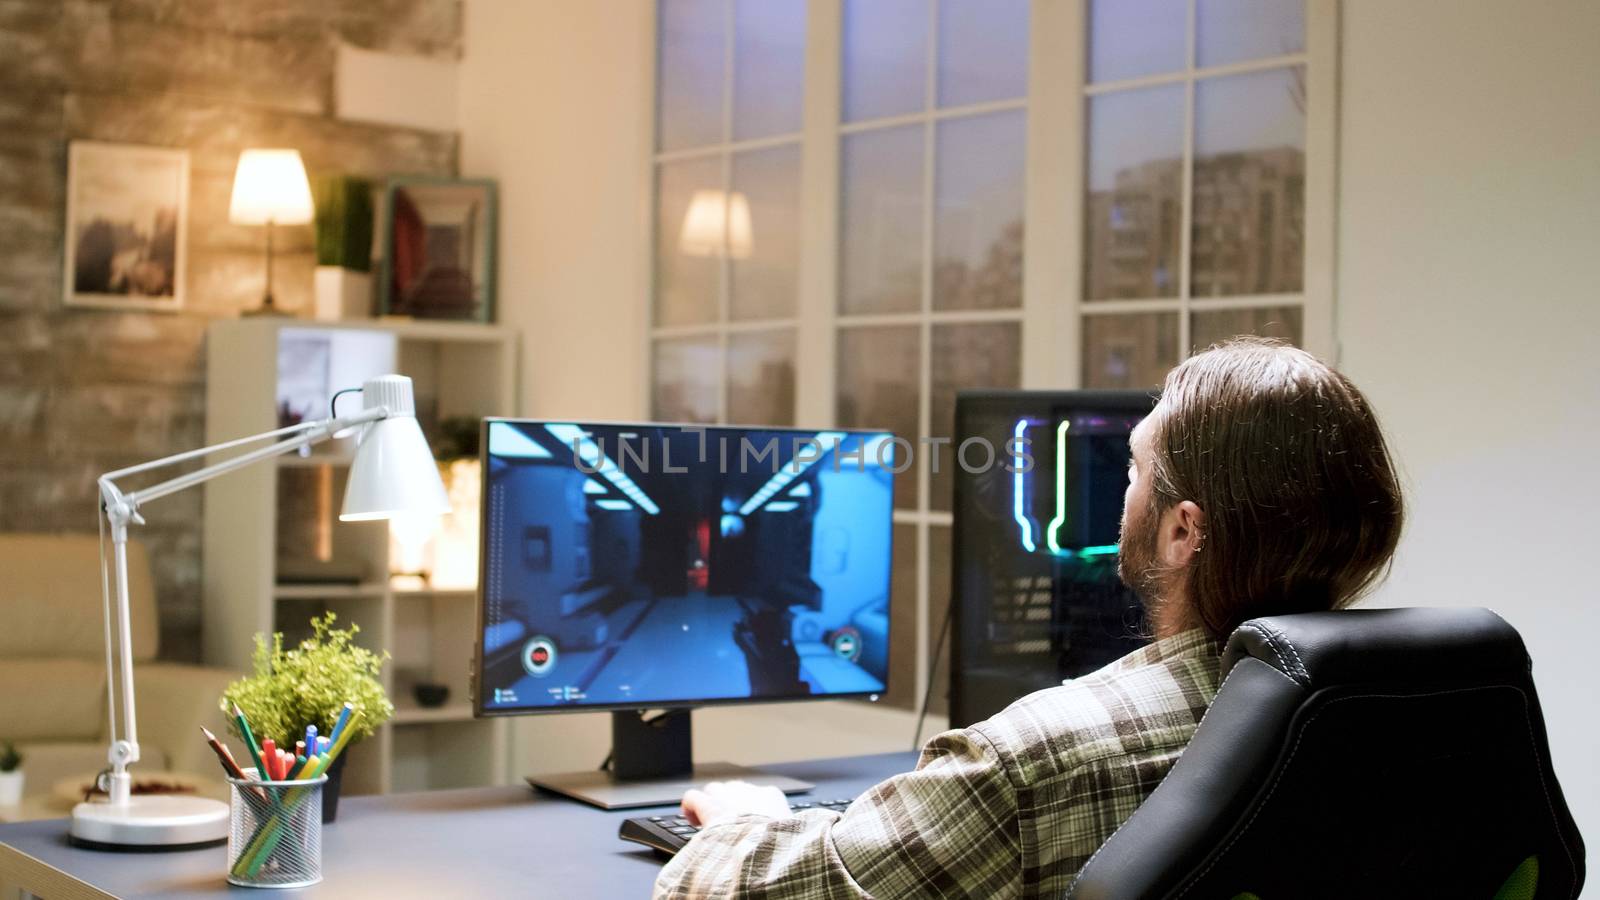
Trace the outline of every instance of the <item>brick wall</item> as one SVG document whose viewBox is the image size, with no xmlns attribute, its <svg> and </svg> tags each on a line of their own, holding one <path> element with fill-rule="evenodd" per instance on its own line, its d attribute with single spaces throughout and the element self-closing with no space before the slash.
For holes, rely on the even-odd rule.
<svg viewBox="0 0 1600 900">
<path fill-rule="evenodd" d="M 94 479 L 104 471 L 200 445 L 204 436 L 204 332 L 209 321 L 257 305 L 263 289 L 263 230 L 228 224 L 227 208 L 237 153 L 247 146 L 289 146 L 300 150 L 311 173 L 338 171 L 375 178 L 404 173 L 454 174 L 457 170 L 458 135 L 345 121 L 333 117 L 335 54 L 339 42 L 374 50 L 455 60 L 461 51 L 461 7 L 452 0 L 0 0 L 0 530 L 92 532 L 96 529 Z M 66 309 L 61 298 L 67 143 L 77 138 L 188 148 L 191 165 L 185 308 L 180 314 Z M 162 615 L 162 656 L 182 660 L 197 659 L 201 605 L 201 490 L 192 490 L 152 503 L 136 535 L 151 546 Z M 290 309 L 308 303 L 313 262 L 310 227 L 278 228 L 274 294 Z"/>
</svg>

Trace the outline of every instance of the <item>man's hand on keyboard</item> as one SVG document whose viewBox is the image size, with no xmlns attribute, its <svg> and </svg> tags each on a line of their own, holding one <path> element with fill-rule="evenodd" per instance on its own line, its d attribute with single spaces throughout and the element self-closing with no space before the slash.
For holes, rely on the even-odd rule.
<svg viewBox="0 0 1600 900">
<path fill-rule="evenodd" d="M 702 789 L 692 789 L 686 792 L 682 801 L 682 813 L 694 825 L 706 826 L 747 814 L 755 814 L 775 818 L 788 816 L 791 810 L 783 792 L 775 787 L 753 785 L 742 781 L 710 782 Z"/>
</svg>

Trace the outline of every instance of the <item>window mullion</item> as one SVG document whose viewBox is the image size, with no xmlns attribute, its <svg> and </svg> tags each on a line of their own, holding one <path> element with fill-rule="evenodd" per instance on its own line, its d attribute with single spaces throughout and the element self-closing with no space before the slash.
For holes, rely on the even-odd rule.
<svg viewBox="0 0 1600 900">
<path fill-rule="evenodd" d="M 923 209 L 921 267 L 920 371 L 918 378 L 918 434 L 911 438 L 915 446 L 918 438 L 929 435 L 931 428 L 932 334 L 932 308 L 936 170 L 936 123 L 932 114 L 937 108 L 938 39 L 939 21 L 938 0 L 927 0 L 928 25 L 926 42 L 923 120 Z M 928 656 L 930 599 L 929 583 L 928 524 L 924 521 L 917 524 L 916 651 L 916 686 L 925 685 L 930 664 Z M 923 457 L 915 467 L 918 490 L 918 512 L 931 510 L 931 473 L 927 460 Z"/>
<path fill-rule="evenodd" d="M 1034 389 L 1072 387 L 1081 385 L 1081 362 L 1084 202 L 1086 188 L 1084 71 L 1086 0 L 1071 0 L 1065 3 L 1034 3 L 1030 12 L 1029 63 L 1024 204 L 1023 309 L 1021 387 Z"/>
<path fill-rule="evenodd" d="M 718 304 L 718 351 L 719 369 L 716 422 L 724 424 L 728 423 L 728 401 L 731 364 L 729 349 L 730 292 L 733 260 L 731 250 L 731 205 L 733 193 L 732 172 L 733 108 L 736 41 L 735 35 L 736 19 L 733 0 L 724 0 L 724 63 L 723 80 L 721 178 L 723 208 L 722 223 L 722 251 L 719 255 Z"/>
<path fill-rule="evenodd" d="M 1309 351 L 1338 363 L 1335 272 L 1337 219 L 1338 33 L 1338 0 L 1306 0 L 1306 178 L 1303 198 L 1303 346 Z"/>
<path fill-rule="evenodd" d="M 1186 0 L 1186 67 L 1187 77 L 1184 82 L 1184 135 L 1181 180 L 1179 252 L 1179 290 L 1180 308 L 1177 332 L 1178 337 L 1177 358 L 1181 360 L 1188 357 L 1191 347 L 1191 325 L 1190 306 L 1191 284 L 1191 255 L 1193 206 L 1196 80 L 1195 75 L 1197 33 L 1196 24 L 1196 0 Z"/>
<path fill-rule="evenodd" d="M 818 427 L 836 425 L 838 262 L 840 174 L 841 70 L 842 0 L 808 0 L 803 106 L 799 267 L 797 307 L 798 328 L 796 359 L 796 424 Z"/>
</svg>

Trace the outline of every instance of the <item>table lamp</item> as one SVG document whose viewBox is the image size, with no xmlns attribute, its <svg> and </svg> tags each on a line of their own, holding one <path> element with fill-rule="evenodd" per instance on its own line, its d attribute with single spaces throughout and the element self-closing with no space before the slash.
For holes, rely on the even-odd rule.
<svg viewBox="0 0 1600 900">
<path fill-rule="evenodd" d="M 361 411 L 342 417 L 331 407 L 329 418 L 290 426 L 110 472 L 97 479 L 104 513 L 101 523 L 103 597 L 105 612 L 110 729 L 109 768 L 98 780 L 109 801 L 79 803 L 73 810 L 69 835 L 82 844 L 123 848 L 174 848 L 225 840 L 229 827 L 228 804 L 209 798 L 172 795 L 132 796 L 128 766 L 140 759 L 135 710 L 126 543 L 129 523 L 143 524 L 141 505 L 230 472 L 324 441 L 349 428 L 360 427 L 358 449 L 352 462 L 340 519 L 346 522 L 385 519 L 397 516 L 442 515 L 451 509 L 438 471 L 415 416 L 412 380 L 400 375 L 384 375 L 334 395 L 333 407 L 341 394 L 358 391 L 364 396 Z M 124 492 L 116 483 L 118 479 L 268 440 L 266 444 L 147 487 Z M 113 548 L 110 574 L 106 570 L 104 544 L 108 524 Z"/>
<path fill-rule="evenodd" d="M 248 314 L 254 315 L 280 314 L 272 295 L 273 231 L 274 224 L 304 224 L 312 221 L 314 208 L 306 172 L 299 151 L 292 149 L 246 149 L 240 155 L 234 179 L 228 218 L 234 224 L 266 226 L 266 288 L 262 305 Z"/>
</svg>

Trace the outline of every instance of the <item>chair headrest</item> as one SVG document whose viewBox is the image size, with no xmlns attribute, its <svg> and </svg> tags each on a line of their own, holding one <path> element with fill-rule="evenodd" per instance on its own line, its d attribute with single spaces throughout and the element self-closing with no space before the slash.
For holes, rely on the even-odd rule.
<svg viewBox="0 0 1600 900">
<path fill-rule="evenodd" d="M 1408 608 L 1345 610 L 1256 618 L 1243 623 L 1229 638 L 1222 660 L 1222 678 L 1243 658 L 1250 657 L 1270 664 L 1307 689 L 1314 689 L 1341 683 L 1379 681 L 1412 684 L 1448 680 L 1527 675 L 1529 657 L 1517 631 L 1487 608 Z"/>
</svg>

